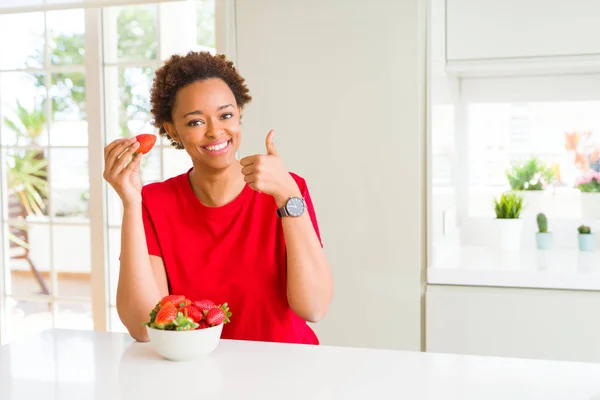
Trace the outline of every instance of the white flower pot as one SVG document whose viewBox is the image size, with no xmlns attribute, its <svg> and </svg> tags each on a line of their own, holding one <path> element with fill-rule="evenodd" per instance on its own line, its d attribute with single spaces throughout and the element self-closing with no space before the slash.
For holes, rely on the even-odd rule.
<svg viewBox="0 0 600 400">
<path fill-rule="evenodd" d="M 548 190 L 541 190 L 537 191 L 514 191 L 518 194 L 523 197 L 524 208 L 522 212 L 523 216 L 534 216 L 542 212 L 548 214 L 552 195 Z"/>
<path fill-rule="evenodd" d="M 518 219 L 496 219 L 496 223 L 498 227 L 498 245 L 501 250 L 506 251 L 516 251 L 520 250 L 521 246 L 522 220 Z"/>
<path fill-rule="evenodd" d="M 581 214 L 582 218 L 600 218 L 600 193 L 581 192 Z"/>
</svg>

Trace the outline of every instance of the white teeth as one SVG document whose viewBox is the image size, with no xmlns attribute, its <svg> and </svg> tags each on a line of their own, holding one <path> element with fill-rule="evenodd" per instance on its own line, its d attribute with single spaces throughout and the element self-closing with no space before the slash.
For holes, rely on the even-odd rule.
<svg viewBox="0 0 600 400">
<path fill-rule="evenodd" d="M 228 146 L 229 142 L 228 140 L 227 142 L 225 142 L 215 146 L 206 146 L 205 148 L 210 151 L 216 151 L 221 150 Z"/>
</svg>

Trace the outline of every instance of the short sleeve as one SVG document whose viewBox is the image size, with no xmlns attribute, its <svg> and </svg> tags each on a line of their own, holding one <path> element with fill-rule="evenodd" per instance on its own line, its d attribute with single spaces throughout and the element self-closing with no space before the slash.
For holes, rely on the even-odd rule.
<svg viewBox="0 0 600 400">
<path fill-rule="evenodd" d="M 147 246 L 149 255 L 153 255 L 155 256 L 162 257 L 162 252 L 161 252 L 155 227 L 148 210 L 145 204 L 143 202 L 142 209 L 143 223 L 144 227 Z"/>
<path fill-rule="evenodd" d="M 317 219 L 316 214 L 310 193 L 306 183 L 303 179 L 301 182 L 298 182 L 301 190 L 302 195 L 306 203 L 307 209 L 314 228 L 322 248 L 323 246 Z"/>
</svg>

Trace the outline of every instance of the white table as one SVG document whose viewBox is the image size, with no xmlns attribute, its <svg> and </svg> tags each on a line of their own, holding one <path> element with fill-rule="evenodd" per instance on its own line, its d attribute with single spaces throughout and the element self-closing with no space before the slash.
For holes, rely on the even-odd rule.
<svg viewBox="0 0 600 400">
<path fill-rule="evenodd" d="M 125 334 L 82 331 L 52 330 L 0 348 L 0 400 L 103 399 L 136 399 L 147 400 L 172 398 L 189 399 L 259 399 L 272 400 L 297 399 L 309 400 L 341 399 L 443 399 L 447 400 L 522 399 L 600 400 L 600 364 L 573 363 L 350 348 L 277 344 L 223 340 L 214 353 L 198 362 L 182 363 L 168 361 L 157 356 L 148 343 L 135 343 Z"/>
</svg>

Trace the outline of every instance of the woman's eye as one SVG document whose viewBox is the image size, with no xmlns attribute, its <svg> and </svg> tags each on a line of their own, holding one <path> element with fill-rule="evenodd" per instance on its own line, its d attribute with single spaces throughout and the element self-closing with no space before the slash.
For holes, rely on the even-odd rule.
<svg viewBox="0 0 600 400">
<path fill-rule="evenodd" d="M 222 119 L 228 119 L 232 118 L 233 114 L 231 113 L 227 113 L 222 115 Z"/>
<path fill-rule="evenodd" d="M 189 122 L 188 121 L 187 126 L 192 127 L 198 126 L 203 124 L 203 121 L 199 120 L 193 120 Z"/>
</svg>

